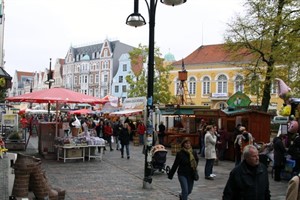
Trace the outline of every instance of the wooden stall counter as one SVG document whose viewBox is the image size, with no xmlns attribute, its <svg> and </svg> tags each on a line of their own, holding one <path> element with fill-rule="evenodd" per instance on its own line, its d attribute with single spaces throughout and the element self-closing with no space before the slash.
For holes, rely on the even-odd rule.
<svg viewBox="0 0 300 200">
<path fill-rule="evenodd" d="M 171 131 L 173 132 L 168 132 L 165 134 L 164 141 L 165 146 L 171 147 L 172 144 L 180 144 L 183 139 L 185 138 L 189 138 L 194 149 L 195 148 L 199 148 L 199 136 L 198 134 L 182 133 L 175 132 Z"/>
<path fill-rule="evenodd" d="M 66 162 L 66 160 L 73 159 L 82 159 L 83 163 L 85 161 L 85 157 L 87 157 L 89 161 L 92 158 L 100 158 L 101 161 L 102 159 L 103 153 L 105 146 L 106 145 L 55 145 L 55 146 L 57 149 L 57 160 L 63 159 L 63 162 Z M 100 148 L 100 152 L 97 156 L 96 153 L 95 154 L 97 148 Z"/>
</svg>

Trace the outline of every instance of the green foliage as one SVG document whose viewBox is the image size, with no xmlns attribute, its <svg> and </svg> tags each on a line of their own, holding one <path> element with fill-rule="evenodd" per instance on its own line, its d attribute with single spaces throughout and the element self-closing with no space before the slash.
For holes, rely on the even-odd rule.
<svg viewBox="0 0 300 200">
<path fill-rule="evenodd" d="M 0 88 L 0 103 L 4 103 L 5 102 L 6 94 L 7 89 L 3 88 Z"/>
<path fill-rule="evenodd" d="M 133 49 L 133 51 L 129 52 L 130 57 L 131 61 L 132 73 L 126 77 L 126 80 L 129 85 L 128 93 L 128 97 L 136 97 L 143 96 L 147 97 L 147 70 L 143 67 L 146 62 L 148 58 L 148 47 L 140 44 L 138 48 Z M 154 75 L 154 79 L 153 92 L 154 90 L 153 102 L 154 104 L 159 103 L 165 104 L 169 103 L 171 97 L 171 93 L 169 89 L 170 82 L 168 78 L 170 70 L 172 69 L 172 66 L 164 66 L 163 59 L 161 58 L 161 54 L 159 48 L 155 48 L 155 54 L 154 58 L 155 62 L 154 71 L 155 69 Z"/>
<path fill-rule="evenodd" d="M 257 82 L 258 88 L 262 88 L 257 95 L 258 100 L 262 96 L 261 105 L 261 110 L 267 111 L 270 101 L 270 88 L 275 78 L 280 78 L 289 84 L 290 79 L 295 85 L 290 85 L 291 88 L 295 87 L 299 87 L 300 40 L 299 34 L 300 32 L 300 1 L 288 0 L 265 1 L 259 0 L 246 0 L 245 8 L 247 9 L 245 16 L 237 16 L 235 20 L 228 24 L 229 28 L 225 37 L 228 49 L 232 52 L 237 60 L 248 61 L 244 66 L 245 86 L 252 81 L 252 76 L 258 76 L 261 81 Z"/>
</svg>

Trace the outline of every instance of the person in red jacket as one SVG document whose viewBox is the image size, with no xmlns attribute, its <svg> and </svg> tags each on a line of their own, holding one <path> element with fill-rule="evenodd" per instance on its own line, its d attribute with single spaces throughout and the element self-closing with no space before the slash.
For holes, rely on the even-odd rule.
<svg viewBox="0 0 300 200">
<path fill-rule="evenodd" d="M 24 114 L 20 120 L 21 126 L 23 130 L 22 131 L 22 138 L 26 138 L 25 137 L 27 130 L 29 122 L 28 121 L 25 115 Z"/>
<path fill-rule="evenodd" d="M 110 147 L 110 151 L 113 151 L 112 145 L 112 141 L 111 139 L 113 134 L 113 130 L 111 125 L 110 122 L 106 122 L 106 124 L 104 126 L 104 130 L 105 140 L 107 140 L 107 143 L 108 141 Z"/>
<path fill-rule="evenodd" d="M 146 131 L 146 127 L 142 121 L 140 121 L 137 128 L 137 132 L 139 136 L 139 143 L 142 145 L 144 145 L 144 135 Z"/>
</svg>

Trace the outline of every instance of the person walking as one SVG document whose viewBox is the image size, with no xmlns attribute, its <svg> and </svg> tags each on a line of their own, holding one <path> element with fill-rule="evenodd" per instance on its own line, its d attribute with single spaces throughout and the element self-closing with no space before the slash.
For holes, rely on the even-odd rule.
<svg viewBox="0 0 300 200">
<path fill-rule="evenodd" d="M 268 171 L 265 165 L 259 162 L 259 156 L 257 148 L 253 145 L 247 145 L 243 151 L 243 161 L 231 171 L 225 187 L 223 191 L 223 195 L 222 199 L 225 200 L 270 200 L 271 198 L 269 187 Z"/>
<path fill-rule="evenodd" d="M 122 130 L 120 132 L 119 138 L 121 145 L 121 158 L 124 158 L 124 148 L 126 149 L 127 159 L 130 159 L 129 145 L 130 141 L 130 136 L 129 127 L 128 123 L 124 123 Z"/>
<path fill-rule="evenodd" d="M 212 125 L 208 125 L 206 128 L 206 132 L 204 140 L 205 150 L 205 158 L 206 160 L 204 173 L 205 177 L 205 179 L 212 180 L 214 179 L 215 175 L 214 173 L 213 175 L 213 168 L 214 162 L 216 158 L 216 147 L 217 137 L 215 134 L 215 130 L 213 126 Z"/>
<path fill-rule="evenodd" d="M 97 122 L 99 123 L 95 126 L 95 130 L 97 137 L 104 139 L 104 124 L 103 119 L 101 119 Z M 100 149 L 101 150 L 99 146 L 98 148 L 98 153 L 100 153 Z M 104 152 L 106 150 L 105 146 L 104 148 Z"/>
<path fill-rule="evenodd" d="M 235 166 L 239 165 L 241 161 L 241 152 L 242 152 L 241 148 L 239 144 L 239 142 L 241 135 L 241 129 L 239 129 L 243 126 L 240 124 L 239 124 L 235 127 L 234 132 L 234 152 L 235 162 Z"/>
<path fill-rule="evenodd" d="M 119 119 L 113 124 L 113 136 L 115 139 L 116 146 L 116 150 L 117 150 L 121 149 L 118 147 L 120 147 L 119 136 L 120 132 L 122 129 L 122 125 Z"/>
<path fill-rule="evenodd" d="M 281 132 L 281 134 L 273 139 L 274 157 L 274 180 L 277 181 L 281 181 L 281 172 L 284 168 L 286 159 L 285 160 L 285 155 L 287 152 L 287 151 L 284 146 L 283 141 L 285 134 L 282 134 Z"/>
<path fill-rule="evenodd" d="M 199 137 L 199 150 L 198 154 L 201 154 L 202 157 L 204 157 L 204 139 L 206 127 L 207 125 L 204 119 L 201 119 L 201 122 L 198 129 Z"/>
<path fill-rule="evenodd" d="M 168 175 L 168 179 L 172 179 L 176 171 L 177 171 L 178 178 L 181 188 L 180 200 L 186 200 L 188 199 L 188 195 L 191 194 L 193 188 L 194 182 L 194 174 L 197 169 L 198 162 L 199 160 L 197 154 L 197 152 L 193 151 L 190 140 L 188 139 L 184 139 L 181 144 L 181 150 L 177 153 L 173 164 Z"/>
<path fill-rule="evenodd" d="M 113 133 L 113 129 L 110 122 L 108 120 L 104 126 L 104 132 L 105 138 L 109 145 L 110 149 L 110 151 L 111 151 L 115 150 L 112 148 L 112 141 Z"/>
<path fill-rule="evenodd" d="M 159 126 L 158 129 L 159 127 L 158 136 L 159 140 L 159 144 L 164 145 L 164 143 L 165 129 L 166 129 L 164 124 L 163 121 L 161 121 Z"/>
</svg>

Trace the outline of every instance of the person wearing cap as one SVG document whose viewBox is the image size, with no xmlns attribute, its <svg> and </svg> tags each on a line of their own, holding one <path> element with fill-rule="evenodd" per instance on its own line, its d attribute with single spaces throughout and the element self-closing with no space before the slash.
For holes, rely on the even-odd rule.
<svg viewBox="0 0 300 200">
<path fill-rule="evenodd" d="M 177 153 L 173 164 L 168 175 L 168 179 L 172 179 L 176 171 L 177 171 L 178 178 L 181 188 L 181 193 L 179 196 L 180 200 L 186 200 L 188 199 L 188 195 L 191 194 L 193 188 L 194 182 L 194 173 L 197 168 L 198 163 L 199 159 L 197 155 L 197 152 L 192 149 L 191 143 L 189 139 L 184 139 L 181 144 L 181 150 Z"/>
<path fill-rule="evenodd" d="M 270 200 L 271 196 L 270 192 L 269 185 L 268 171 L 266 166 L 259 161 L 259 154 L 257 148 L 253 145 L 247 145 L 243 150 L 243 161 L 237 166 L 233 169 L 231 171 L 223 192 L 222 200 Z"/>
<path fill-rule="evenodd" d="M 286 148 L 284 146 L 283 139 L 285 138 L 285 134 L 282 133 L 273 139 L 274 157 L 274 180 L 277 181 L 281 181 L 281 172 L 284 168 L 285 164 L 285 155 L 287 152 Z"/>
</svg>

